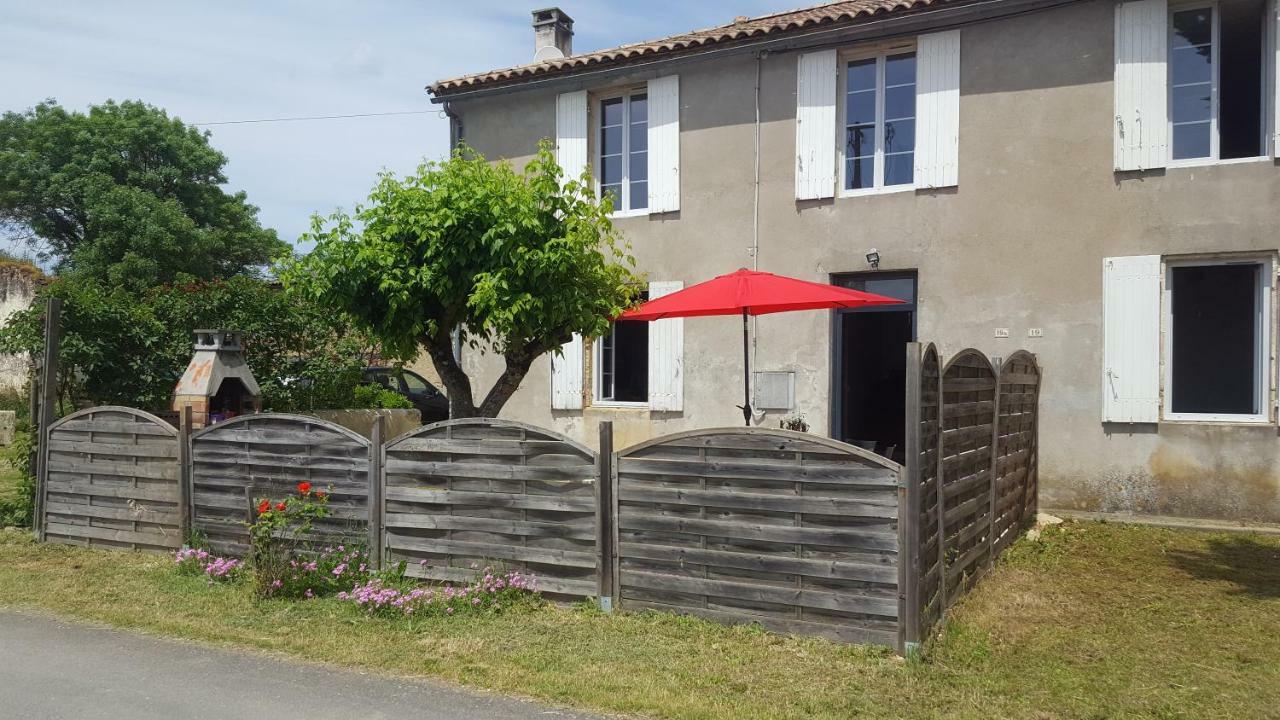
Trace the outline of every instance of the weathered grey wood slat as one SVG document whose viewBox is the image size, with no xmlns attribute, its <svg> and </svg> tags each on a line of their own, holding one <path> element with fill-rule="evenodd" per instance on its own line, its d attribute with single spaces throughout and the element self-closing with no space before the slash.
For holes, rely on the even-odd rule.
<svg viewBox="0 0 1280 720">
<path fill-rule="evenodd" d="M 766 462 L 718 461 L 701 463 L 696 461 L 667 459 L 648 456 L 641 458 L 629 459 L 624 468 L 619 469 L 620 476 L 659 475 L 684 475 L 693 477 L 774 480 L 785 480 L 789 482 L 846 482 L 853 485 L 896 487 L 896 474 L 882 467 L 865 467 L 851 464 L 844 466 L 832 463 L 818 463 L 799 465 Z"/>
<path fill-rule="evenodd" d="M 779 587 L 741 582 L 693 578 L 676 575 L 631 570 L 627 574 L 626 587 L 671 591 L 755 602 L 780 604 L 795 607 L 821 609 L 849 613 L 870 614 L 891 618 L 897 617 L 898 605 L 896 595 L 876 597 L 848 591 L 837 592 Z"/>
<path fill-rule="evenodd" d="M 105 455 L 121 457 L 160 458 L 177 458 L 177 447 L 175 442 L 137 443 L 133 444 L 61 440 L 56 433 L 51 436 L 48 446 L 49 451 L 57 453 Z"/>
<path fill-rule="evenodd" d="M 46 532 L 50 535 L 81 538 L 142 545 L 158 548 L 177 548 L 181 546 L 181 539 L 175 527 L 167 532 L 152 532 L 132 531 L 57 522 L 56 516 L 49 520 Z"/>
<path fill-rule="evenodd" d="M 173 508 L 159 509 L 142 506 L 136 508 L 73 504 L 60 502 L 51 497 L 46 506 L 46 512 L 50 515 L 62 515 L 86 518 L 95 518 L 133 521 L 177 526 L 180 516 Z"/>
<path fill-rule="evenodd" d="M 388 532 L 388 540 L 396 550 L 418 550 L 423 552 L 523 562 L 540 563 L 570 568 L 595 569 L 597 559 L 589 547 L 583 551 L 573 551 L 541 548 L 516 544 L 467 542 L 435 538 L 419 539 L 396 532 Z"/>
<path fill-rule="evenodd" d="M 743 569 L 782 575 L 801 575 L 814 578 L 861 581 L 871 583 L 893 584 L 897 582 L 897 569 L 892 563 L 870 564 L 831 560 L 800 558 L 775 554 L 735 552 L 624 541 L 619 544 L 619 557 L 628 559 L 635 558 L 659 561 L 681 565 L 702 565 Z"/>
<path fill-rule="evenodd" d="M 692 490 L 646 487 L 638 487 L 629 481 L 619 484 L 620 500 L 664 504 L 693 505 L 703 507 L 732 508 L 780 512 L 789 512 L 862 517 L 867 518 L 892 519 L 897 517 L 896 504 L 883 502 L 860 502 L 844 498 L 823 497 L 819 495 L 790 496 L 708 490 Z"/>
<path fill-rule="evenodd" d="M 630 599 L 624 590 L 623 597 L 626 607 L 638 610 L 648 609 L 693 616 L 725 624 L 757 623 L 765 629 L 776 632 L 820 637 L 839 642 L 872 644 L 893 646 L 896 639 L 896 632 L 891 630 L 873 629 L 856 625 L 789 620 L 761 614 L 755 614 L 745 611 L 719 611 L 705 608 L 655 602 L 650 600 Z"/>
<path fill-rule="evenodd" d="M 173 487 L 158 486 L 154 487 L 112 486 L 79 482 L 62 481 L 54 474 L 48 482 L 48 491 L 56 493 L 78 494 L 86 496 L 120 498 L 150 501 L 177 502 L 177 497 L 176 481 Z"/>
<path fill-rule="evenodd" d="M 459 463 L 406 460 L 398 454 L 388 457 L 387 474 L 394 476 L 406 475 L 413 476 L 476 478 L 519 481 L 524 480 L 576 482 L 593 477 L 595 468 L 590 464 L 536 466 L 489 463 Z"/>
<path fill-rule="evenodd" d="M 584 515 L 583 522 L 572 525 L 563 521 L 553 522 L 540 522 L 412 513 L 387 513 L 386 518 L 386 528 L 414 528 L 438 530 L 457 530 L 484 531 L 504 535 L 539 537 L 555 537 L 579 540 L 595 540 L 594 519 Z"/>
<path fill-rule="evenodd" d="M 62 431 L 70 433 L 108 433 L 166 437 L 173 437 L 173 429 L 160 426 L 144 419 L 129 420 L 96 419 L 84 419 L 70 420 L 59 425 Z"/>
<path fill-rule="evenodd" d="M 596 584 L 594 577 L 587 579 L 580 579 L 549 577 L 545 575 L 536 575 L 535 580 L 540 591 L 556 595 L 589 597 L 594 595 Z M 432 565 L 422 566 L 410 562 L 406 567 L 406 576 L 427 580 L 465 583 L 474 580 L 477 574 L 476 569 Z M 404 559 L 392 554 L 391 561 Z"/>
<path fill-rule="evenodd" d="M 484 492 L 446 491 L 400 487 L 387 487 L 386 498 L 389 501 L 411 502 L 435 505 L 464 505 L 542 510 L 557 510 L 569 512 L 591 512 L 594 508 L 594 502 L 591 496 L 575 497 Z"/>
<path fill-rule="evenodd" d="M 179 470 L 177 463 L 127 463 L 99 460 L 75 459 L 65 458 L 61 454 L 49 457 L 48 468 L 49 473 L 60 473 L 80 475 L 111 476 L 122 478 L 139 478 L 177 481 Z"/>
<path fill-rule="evenodd" d="M 859 529 L 855 528 L 835 529 L 707 520 L 699 520 L 667 517 L 650 514 L 629 507 L 619 520 L 619 528 L 625 530 L 650 530 L 791 544 L 837 545 L 858 548 L 888 551 L 897 551 L 897 535 L 895 531 L 879 528 Z"/>
</svg>

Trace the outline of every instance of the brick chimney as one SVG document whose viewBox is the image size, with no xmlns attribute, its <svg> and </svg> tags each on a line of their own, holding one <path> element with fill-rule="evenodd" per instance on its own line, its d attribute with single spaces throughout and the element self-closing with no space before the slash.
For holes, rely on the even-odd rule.
<svg viewBox="0 0 1280 720">
<path fill-rule="evenodd" d="M 572 54 L 573 20 L 559 8 L 553 7 L 533 11 L 533 25 L 535 36 L 535 61 L 567 57 Z"/>
</svg>

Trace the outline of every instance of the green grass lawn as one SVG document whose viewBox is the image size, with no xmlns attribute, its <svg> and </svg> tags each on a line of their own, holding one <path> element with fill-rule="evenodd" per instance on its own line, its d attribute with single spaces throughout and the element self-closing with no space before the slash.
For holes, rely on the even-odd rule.
<svg viewBox="0 0 1280 720">
<path fill-rule="evenodd" d="M 21 475 L 15 470 L 10 467 L 7 463 L 0 461 L 0 504 L 17 497 L 19 484 L 21 480 Z"/>
<path fill-rule="evenodd" d="M 602 615 L 587 609 L 550 608 L 520 614 L 408 621 L 367 618 L 335 599 L 301 602 L 254 600 L 247 586 L 208 586 L 201 579 L 176 575 L 171 558 L 31 544 L 27 533 L 0 533 L 0 606 L 37 609 L 171 636 L 279 652 L 290 656 L 403 675 L 431 676 L 582 708 L 618 713 L 689 719 L 802 718 L 1260 718 L 1280 715 L 1280 538 L 1191 532 L 1097 523 L 1067 523 L 1035 541 L 1022 540 L 1006 553 L 995 572 L 954 609 L 944 635 L 931 641 L 922 660 L 905 662 L 884 650 L 776 635 L 654 613 Z"/>
</svg>

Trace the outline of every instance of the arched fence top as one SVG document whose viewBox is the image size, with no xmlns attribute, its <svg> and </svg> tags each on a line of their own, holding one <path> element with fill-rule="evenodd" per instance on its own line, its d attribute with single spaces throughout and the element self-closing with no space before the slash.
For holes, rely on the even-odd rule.
<svg viewBox="0 0 1280 720">
<path fill-rule="evenodd" d="M 97 406 L 76 411 L 57 420 L 49 425 L 48 431 L 53 432 L 65 424 L 81 419 L 107 413 L 117 413 L 134 417 L 147 421 L 163 430 L 168 434 L 176 438 L 179 433 L 178 429 L 159 417 L 142 410 L 121 406 Z"/>
<path fill-rule="evenodd" d="M 527 423 L 499 418 L 484 418 L 476 417 L 439 421 L 405 432 L 387 442 L 385 446 L 388 451 L 392 451 L 403 442 L 414 439 L 446 435 L 454 428 L 503 428 L 523 431 L 526 440 L 550 441 L 563 443 L 588 458 L 594 459 L 597 453 L 587 446 L 559 432 Z"/>
<path fill-rule="evenodd" d="M 922 347 L 921 355 L 922 363 L 928 363 L 931 361 L 940 366 L 940 355 L 935 343 L 929 342 Z"/>
<path fill-rule="evenodd" d="M 243 415 L 208 426 L 192 433 L 193 441 L 224 431 L 236 429 L 240 426 L 251 426 L 275 421 L 292 424 L 305 424 L 331 431 L 365 447 L 369 446 L 369 440 L 349 429 L 335 423 L 317 417 L 286 413 L 260 413 Z"/>
<path fill-rule="evenodd" d="M 997 369 L 986 355 L 977 349 L 970 347 L 957 352 L 944 366 L 941 373 L 944 378 L 956 367 L 967 367 L 984 370 L 994 377 L 997 373 Z"/>
<path fill-rule="evenodd" d="M 885 457 L 859 447 L 828 438 L 791 430 L 763 428 L 726 427 L 694 430 L 674 433 L 644 441 L 621 450 L 618 454 L 618 458 L 624 458 L 641 451 L 671 443 L 701 439 L 707 439 L 709 447 L 715 445 L 709 441 L 717 437 L 740 437 L 760 440 L 767 444 L 769 439 L 776 438 L 779 442 L 779 450 L 795 450 L 787 445 L 798 443 L 807 443 L 820 450 L 850 455 L 895 472 L 900 471 L 902 466 Z"/>
<path fill-rule="evenodd" d="M 1038 377 L 1040 376 L 1040 369 L 1035 355 L 1025 350 L 1018 350 L 1005 359 L 1001 365 L 999 373 L 1003 374 L 1007 372 L 1016 365 L 1020 364 L 1024 364 L 1028 366 L 1032 373 Z"/>
</svg>

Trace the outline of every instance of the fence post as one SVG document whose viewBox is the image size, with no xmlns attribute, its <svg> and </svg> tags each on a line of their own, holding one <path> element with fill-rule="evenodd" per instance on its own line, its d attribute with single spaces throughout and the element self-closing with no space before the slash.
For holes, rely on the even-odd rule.
<svg viewBox="0 0 1280 720">
<path fill-rule="evenodd" d="M 184 546 L 191 538 L 193 522 L 192 497 L 193 493 L 193 466 L 191 440 L 192 409 L 190 405 L 184 405 L 180 413 L 179 426 L 178 457 L 179 470 L 178 481 L 179 529 Z"/>
<path fill-rule="evenodd" d="M 382 463 L 384 418 L 381 414 L 376 414 L 373 422 L 369 447 L 368 490 L 368 556 L 373 570 L 381 570 L 383 563 L 384 544 L 382 540 L 384 502 L 383 501 L 383 461 Z"/>
<path fill-rule="evenodd" d="M 596 483 L 597 515 L 597 539 L 598 593 L 600 609 L 606 613 L 612 612 L 615 581 L 614 515 L 613 456 L 613 430 L 611 421 L 602 421 L 599 425 L 599 444 L 597 458 L 597 479 Z"/>
<path fill-rule="evenodd" d="M 920 460 L 921 343 L 907 343 L 905 410 L 905 464 L 900 474 L 898 511 L 900 541 L 899 568 L 900 604 L 899 611 L 899 637 L 900 651 L 904 656 L 915 652 L 920 642 L 920 619 L 921 604 L 919 596 L 921 577 L 919 532 L 921 496 Z"/>
<path fill-rule="evenodd" d="M 990 468 L 988 480 L 989 502 L 987 541 L 987 568 L 993 567 L 997 551 L 996 544 L 997 521 L 996 517 L 997 497 L 997 487 L 1000 447 L 1000 404 L 1002 367 L 993 365 L 994 379 Z"/>
<path fill-rule="evenodd" d="M 937 392 L 938 403 L 937 414 L 937 458 L 936 482 L 937 488 L 936 514 L 938 538 L 937 548 L 939 571 L 939 600 L 938 623 L 943 620 L 949 605 L 947 586 L 948 580 L 948 570 L 946 561 L 945 492 L 945 444 L 944 435 L 946 410 L 945 383 L 945 367 L 940 351 L 937 358 L 938 365 Z"/>
<path fill-rule="evenodd" d="M 50 297 L 46 302 L 45 323 L 45 342 L 41 384 L 41 393 L 37 431 L 38 446 L 33 521 L 37 540 L 43 542 L 46 538 L 44 510 L 46 504 L 48 467 L 48 429 L 54 418 L 57 396 L 57 374 L 60 343 L 60 318 L 62 299 L 58 297 Z"/>
</svg>

